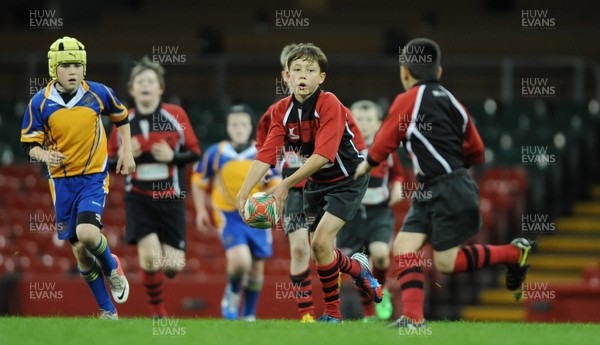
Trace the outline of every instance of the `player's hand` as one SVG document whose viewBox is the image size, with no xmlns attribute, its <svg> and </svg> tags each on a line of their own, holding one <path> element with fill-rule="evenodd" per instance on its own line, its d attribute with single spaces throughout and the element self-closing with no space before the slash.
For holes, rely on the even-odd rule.
<svg viewBox="0 0 600 345">
<path fill-rule="evenodd" d="M 368 174 L 373 167 L 365 160 L 366 161 L 361 162 L 356 169 L 354 176 L 355 181 L 356 180 L 362 176 Z"/>
<path fill-rule="evenodd" d="M 243 195 L 239 193 L 238 193 L 236 197 L 236 206 L 242 220 L 246 223 L 247 223 L 245 218 L 244 213 L 245 204 L 248 198 L 248 195 Z"/>
<path fill-rule="evenodd" d="M 208 212 L 206 209 L 203 208 L 196 211 L 196 216 L 195 221 L 197 230 L 201 233 L 206 234 L 211 227 L 212 229 L 212 226 Z"/>
<path fill-rule="evenodd" d="M 40 149 L 41 154 L 39 152 L 37 161 L 38 160 L 46 164 L 50 167 L 55 167 L 60 166 L 67 157 L 63 154 L 57 151 L 52 151 Z"/>
<path fill-rule="evenodd" d="M 136 164 L 131 152 L 122 152 L 118 159 L 116 169 L 116 171 L 119 175 L 119 173 L 123 175 L 128 175 L 134 172 L 136 168 Z"/>
<path fill-rule="evenodd" d="M 403 199 L 403 188 L 401 183 L 399 182 L 394 182 L 391 189 L 390 193 L 390 197 L 389 204 L 391 206 L 397 203 Z"/>
<path fill-rule="evenodd" d="M 137 138 L 133 137 L 131 140 L 132 152 L 132 154 L 134 158 L 138 158 L 143 152 L 141 148 L 141 145 Z"/>
<path fill-rule="evenodd" d="M 155 160 L 160 162 L 169 163 L 173 161 L 174 156 L 174 152 L 169 145 L 165 140 L 161 140 L 161 141 L 152 145 L 151 152 Z"/>
<path fill-rule="evenodd" d="M 276 209 L 278 214 L 278 219 L 282 219 L 282 214 L 286 199 L 287 199 L 289 188 L 284 180 L 282 183 L 280 183 L 274 187 L 265 192 L 266 195 L 272 194 L 275 198 L 276 205 Z"/>
</svg>

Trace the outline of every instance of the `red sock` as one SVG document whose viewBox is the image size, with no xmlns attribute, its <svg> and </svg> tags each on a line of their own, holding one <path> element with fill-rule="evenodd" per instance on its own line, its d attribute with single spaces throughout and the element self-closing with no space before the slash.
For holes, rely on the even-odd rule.
<svg viewBox="0 0 600 345">
<path fill-rule="evenodd" d="M 399 281 L 402 298 L 402 314 L 407 317 L 416 322 L 420 322 L 424 317 L 423 313 L 424 303 L 424 274 L 420 266 L 414 266 L 414 253 L 407 253 L 409 254 L 398 255 L 394 256 L 393 260 L 395 264 L 396 273 Z"/>
<path fill-rule="evenodd" d="M 162 286 L 163 281 L 162 278 L 162 272 L 159 271 L 153 272 L 142 271 L 142 281 L 145 287 L 146 287 L 146 291 L 150 299 L 150 303 L 152 307 L 152 313 L 157 316 L 162 317 L 167 317 L 167 313 L 166 308 L 164 304 L 162 295 L 163 291 Z"/>
<path fill-rule="evenodd" d="M 314 318 L 315 317 L 314 312 L 315 308 L 313 304 L 312 293 L 312 286 L 311 271 L 309 266 L 304 272 L 294 275 L 290 274 L 290 278 L 292 282 L 295 293 L 295 298 L 299 312 L 301 317 L 308 313 Z"/>
<path fill-rule="evenodd" d="M 510 264 L 517 263 L 520 257 L 520 250 L 511 244 L 499 245 L 474 244 L 461 247 L 457 254 L 454 267 L 453 273 L 469 272 L 489 266 L 500 264 Z"/>
<path fill-rule="evenodd" d="M 379 269 L 375 267 L 373 269 L 373 275 L 381 285 L 382 287 L 385 285 L 386 281 L 387 268 L 385 269 Z"/>
<path fill-rule="evenodd" d="M 339 249 L 335 248 L 336 259 L 333 260 L 338 262 L 339 269 L 342 273 L 346 273 L 350 275 L 355 278 L 360 278 L 361 267 L 360 263 L 356 260 L 349 257 L 340 251 Z"/>
<path fill-rule="evenodd" d="M 329 316 L 341 319 L 339 291 L 338 279 L 340 270 L 338 265 L 338 261 L 334 259 L 331 263 L 323 266 L 317 265 L 318 273 L 320 281 L 321 281 L 325 307 L 324 310 L 324 314 L 328 314 Z"/>
</svg>

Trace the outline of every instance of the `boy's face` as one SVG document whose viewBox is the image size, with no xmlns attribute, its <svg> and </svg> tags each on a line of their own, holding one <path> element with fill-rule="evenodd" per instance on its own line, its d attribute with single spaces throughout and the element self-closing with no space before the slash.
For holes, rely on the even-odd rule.
<svg viewBox="0 0 600 345">
<path fill-rule="evenodd" d="M 381 126 L 381 122 L 378 118 L 377 110 L 372 108 L 366 109 L 357 109 L 352 112 L 358 126 L 365 139 L 372 139 L 375 135 Z"/>
<path fill-rule="evenodd" d="M 227 132 L 230 139 L 234 145 L 245 145 L 249 142 L 252 129 L 251 119 L 249 114 L 240 112 L 241 113 L 232 113 L 227 116 Z"/>
<path fill-rule="evenodd" d="M 83 79 L 83 65 L 79 63 L 68 63 L 64 64 L 59 64 L 56 71 L 57 75 L 57 79 L 60 84 L 66 93 L 71 93 L 77 90 Z"/>
<path fill-rule="evenodd" d="M 162 95 L 164 90 L 161 86 L 157 75 L 155 71 L 148 69 L 135 76 L 130 91 L 130 95 L 133 97 L 136 104 L 148 105 L 158 101 Z"/>
<path fill-rule="evenodd" d="M 320 84 L 324 82 L 325 78 L 325 73 L 320 71 L 320 68 L 317 61 L 310 61 L 302 58 L 294 60 L 290 65 L 288 84 L 298 101 L 302 102 L 312 95 Z"/>
</svg>

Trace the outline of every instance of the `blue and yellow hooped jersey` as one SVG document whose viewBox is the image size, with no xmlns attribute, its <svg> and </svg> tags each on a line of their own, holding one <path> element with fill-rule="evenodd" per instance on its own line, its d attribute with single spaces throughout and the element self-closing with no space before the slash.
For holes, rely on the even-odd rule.
<svg viewBox="0 0 600 345">
<path fill-rule="evenodd" d="M 246 149 L 240 152 L 236 151 L 229 141 L 223 141 L 209 147 L 205 153 L 192 178 L 193 183 L 206 191 L 209 187 L 212 180 L 213 186 L 211 194 L 211 200 L 214 207 L 224 211 L 236 211 L 235 199 L 249 171 L 257 152 L 255 145 L 252 145 Z M 257 185 L 253 190 L 251 194 L 268 189 L 280 181 L 280 175 L 272 168 L 273 176 L 265 187 Z"/>
<path fill-rule="evenodd" d="M 57 151 L 67 156 L 62 165 L 54 168 L 49 168 L 50 177 L 57 178 L 98 173 L 107 171 L 107 141 L 100 115 L 108 115 L 113 122 L 117 123 L 127 119 L 127 110 L 116 97 L 113 90 L 100 83 L 82 81 L 74 97 L 66 104 L 56 89 L 54 80 L 32 97 L 25 111 L 21 133 L 21 142 L 28 143 L 36 143 L 45 147 L 49 150 Z"/>
</svg>

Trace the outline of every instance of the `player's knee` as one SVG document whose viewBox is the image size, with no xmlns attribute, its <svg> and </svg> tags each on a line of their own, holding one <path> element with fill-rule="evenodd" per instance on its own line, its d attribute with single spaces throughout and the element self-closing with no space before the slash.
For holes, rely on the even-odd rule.
<svg viewBox="0 0 600 345">
<path fill-rule="evenodd" d="M 312 243 L 311 244 L 311 250 L 314 256 L 317 260 L 322 256 L 326 254 L 330 251 L 331 251 L 330 244 L 325 241 L 318 239 L 314 239 Z"/>
<path fill-rule="evenodd" d="M 77 237 L 82 244 L 87 248 L 93 248 L 97 246 L 99 242 L 100 237 L 98 228 L 90 224 L 79 224 L 76 229 Z"/>
<path fill-rule="evenodd" d="M 72 250 L 75 257 L 80 267 L 88 267 L 94 264 L 94 257 L 87 251 L 84 245 L 80 242 L 76 242 L 76 243 L 72 245 Z"/>
<path fill-rule="evenodd" d="M 160 263 L 158 259 L 157 258 L 150 255 L 141 254 L 139 257 L 139 263 L 142 270 L 146 271 L 153 272 L 157 271 L 160 267 Z"/>
<path fill-rule="evenodd" d="M 308 243 L 292 243 L 290 248 L 291 254 L 294 258 L 299 260 L 307 258 L 310 254 L 310 247 Z"/>
<path fill-rule="evenodd" d="M 251 268 L 251 264 L 249 262 L 245 262 L 245 260 L 235 260 L 229 264 L 229 273 L 237 276 L 238 275 L 242 275 L 250 272 Z"/>
<path fill-rule="evenodd" d="M 454 268 L 454 264 L 455 263 L 450 260 L 442 259 L 437 257 L 434 261 L 434 265 L 437 270 L 445 274 L 449 274 L 453 273 Z"/>
</svg>

